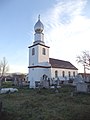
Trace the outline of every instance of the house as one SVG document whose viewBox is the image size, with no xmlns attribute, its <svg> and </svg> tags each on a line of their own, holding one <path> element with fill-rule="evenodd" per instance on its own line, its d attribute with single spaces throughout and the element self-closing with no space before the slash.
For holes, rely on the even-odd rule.
<svg viewBox="0 0 90 120">
<path fill-rule="evenodd" d="M 60 60 L 52 58 L 49 58 L 49 49 L 50 47 L 45 44 L 44 40 L 44 36 L 43 29 L 44 31 L 44 26 L 41 21 L 39 16 L 37 21 L 34 27 L 35 32 L 34 37 L 34 41 L 32 45 L 30 46 L 29 47 L 29 67 L 28 65 L 29 70 L 29 74 L 30 88 L 34 88 L 36 87 L 36 83 L 40 81 L 42 79 L 44 79 L 44 77 L 50 79 L 56 79 L 58 78 L 60 80 L 65 80 L 63 81 L 68 80 L 72 77 L 73 79 L 78 73 L 78 69 L 68 61 Z"/>
</svg>

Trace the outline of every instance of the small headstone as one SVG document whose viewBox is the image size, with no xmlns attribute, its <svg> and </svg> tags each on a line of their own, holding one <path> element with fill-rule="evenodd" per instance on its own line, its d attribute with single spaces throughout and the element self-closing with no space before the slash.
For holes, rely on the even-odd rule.
<svg viewBox="0 0 90 120">
<path fill-rule="evenodd" d="M 73 92 L 71 92 L 70 96 L 73 97 Z"/>
<path fill-rule="evenodd" d="M 59 92 L 57 88 L 55 91 L 55 93 L 58 93 Z"/>
<path fill-rule="evenodd" d="M 21 88 L 23 86 L 22 81 L 22 79 L 19 79 L 19 87 Z"/>
<path fill-rule="evenodd" d="M 2 111 L 2 101 L 0 101 L 0 115 Z"/>
<path fill-rule="evenodd" d="M 57 86 L 57 88 L 61 88 L 61 86 Z"/>
<path fill-rule="evenodd" d="M 50 86 L 50 88 L 54 89 L 56 87 L 54 86 Z"/>
</svg>

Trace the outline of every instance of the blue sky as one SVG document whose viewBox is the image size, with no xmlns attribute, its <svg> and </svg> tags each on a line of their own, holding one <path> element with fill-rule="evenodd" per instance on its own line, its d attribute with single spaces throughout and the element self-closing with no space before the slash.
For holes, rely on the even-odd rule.
<svg viewBox="0 0 90 120">
<path fill-rule="evenodd" d="M 77 67 L 78 67 L 80 72 L 83 71 L 80 64 L 79 66 L 76 62 L 76 56 L 80 54 L 81 54 L 81 52 L 85 50 L 90 51 L 90 47 L 89 43 L 90 39 L 90 1 L 88 0 L 37 0 L 0 0 L 0 58 L 1 60 L 4 56 L 7 60 L 10 68 L 10 72 L 28 72 L 28 52 L 29 54 L 28 46 L 32 45 L 34 38 L 34 26 L 37 20 L 38 15 L 40 14 L 41 16 L 41 21 L 43 22 L 44 26 L 45 39 L 45 43 L 50 46 L 50 57 L 59 59 L 63 60 L 67 60 L 69 61 Z"/>
</svg>

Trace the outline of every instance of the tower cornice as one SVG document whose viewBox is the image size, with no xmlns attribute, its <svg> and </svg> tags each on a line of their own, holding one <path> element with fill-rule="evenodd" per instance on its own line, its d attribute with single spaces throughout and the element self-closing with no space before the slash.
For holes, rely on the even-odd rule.
<svg viewBox="0 0 90 120">
<path fill-rule="evenodd" d="M 27 47 L 29 48 L 39 45 L 49 48 L 50 48 L 50 47 L 43 44 L 38 43 L 36 44 L 35 44 L 31 46 Z"/>
</svg>

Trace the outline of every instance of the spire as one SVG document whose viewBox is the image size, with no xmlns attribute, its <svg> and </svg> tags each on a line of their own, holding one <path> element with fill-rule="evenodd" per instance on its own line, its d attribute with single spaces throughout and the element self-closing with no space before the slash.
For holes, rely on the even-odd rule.
<svg viewBox="0 0 90 120">
<path fill-rule="evenodd" d="M 40 20 L 40 13 L 38 16 L 38 20 L 35 25 L 34 28 L 35 32 L 42 33 L 44 29 L 44 26 Z"/>
<path fill-rule="evenodd" d="M 43 35 L 44 26 L 42 22 L 40 20 L 40 13 L 38 16 L 38 20 L 35 25 L 34 28 L 35 32 L 35 36 L 34 40 L 35 38 L 34 43 L 40 43 L 44 44 L 44 33 Z"/>
</svg>

